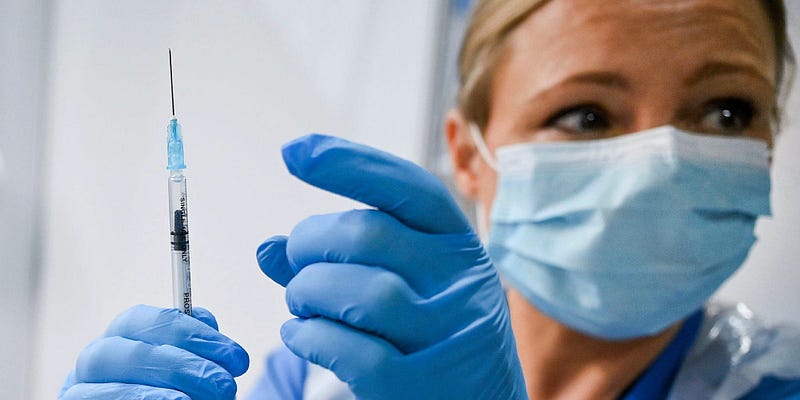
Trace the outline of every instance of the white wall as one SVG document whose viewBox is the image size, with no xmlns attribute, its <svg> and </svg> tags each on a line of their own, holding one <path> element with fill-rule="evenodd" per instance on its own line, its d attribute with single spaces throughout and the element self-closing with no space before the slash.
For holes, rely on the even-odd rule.
<svg viewBox="0 0 800 400">
<path fill-rule="evenodd" d="M 33 292 L 39 255 L 40 231 L 39 226 L 41 205 L 39 200 L 40 188 L 42 132 L 41 113 L 43 108 L 45 39 L 46 33 L 46 0 L 0 0 L 0 328 L 0 399 L 27 399 L 26 373 L 30 365 L 32 322 L 32 303 L 35 299 Z"/>
<path fill-rule="evenodd" d="M 773 218 L 759 220 L 756 231 L 759 239 L 744 266 L 717 292 L 717 298 L 727 302 L 739 301 L 746 304 L 762 317 L 773 323 L 790 322 L 800 326 L 800 258 L 800 113 L 800 79 L 795 79 L 786 108 L 783 130 L 776 144 L 772 169 L 773 185 L 772 198 Z M 800 1 L 785 1 L 789 12 L 789 32 L 796 52 L 800 50 Z"/>
<path fill-rule="evenodd" d="M 375 145 L 415 160 L 425 129 L 436 3 L 428 1 L 251 1 L 229 2 L 207 1 L 70 1 L 54 1 L 47 144 L 45 257 L 32 381 L 34 399 L 53 399 L 80 350 L 99 333 L 114 316 L 132 304 L 171 305 L 165 155 L 165 125 L 170 114 L 167 48 L 173 49 L 177 114 L 183 125 L 189 180 L 193 291 L 196 305 L 210 308 L 218 317 L 222 331 L 239 341 L 252 355 L 251 369 L 238 383 L 245 394 L 260 373 L 265 352 L 279 343 L 279 325 L 288 318 L 281 288 L 262 275 L 255 261 L 255 248 L 267 236 L 289 232 L 296 222 L 313 213 L 331 212 L 354 207 L 353 203 L 309 187 L 288 175 L 280 159 L 279 145 L 306 132 L 324 132 Z"/>
</svg>

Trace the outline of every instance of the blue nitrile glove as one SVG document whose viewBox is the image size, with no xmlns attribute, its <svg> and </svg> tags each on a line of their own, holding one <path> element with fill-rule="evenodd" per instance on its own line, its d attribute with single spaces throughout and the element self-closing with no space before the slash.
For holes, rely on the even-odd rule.
<svg viewBox="0 0 800 400">
<path fill-rule="evenodd" d="M 313 216 L 298 224 L 289 237 L 272 237 L 259 247 L 257 255 L 262 271 L 287 289 L 286 300 L 291 312 L 300 318 L 287 321 L 280 330 L 284 343 L 297 355 L 333 371 L 361 399 L 523 399 L 527 397 L 503 289 L 489 257 L 451 196 L 439 179 L 413 163 L 369 147 L 322 135 L 309 135 L 283 146 L 283 159 L 293 175 L 317 187 L 366 203 L 378 209 Z"/>
<path fill-rule="evenodd" d="M 88 399 L 108 400 L 115 399 L 175 399 L 185 400 L 198 399 L 233 400 L 237 390 L 234 378 L 244 373 L 249 367 L 249 356 L 241 346 L 218 332 L 218 325 L 213 315 L 205 309 L 193 308 L 194 319 L 175 309 L 166 309 L 140 305 L 131 308 L 119 315 L 110 325 L 104 335 L 87 346 L 79 356 L 75 368 L 68 377 L 59 396 L 59 400 Z"/>
</svg>

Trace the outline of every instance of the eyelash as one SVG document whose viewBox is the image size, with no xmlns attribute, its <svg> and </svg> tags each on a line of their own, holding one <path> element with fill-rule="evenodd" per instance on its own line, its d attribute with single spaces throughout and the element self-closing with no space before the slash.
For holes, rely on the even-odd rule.
<svg viewBox="0 0 800 400">
<path fill-rule="evenodd" d="M 738 123 L 742 126 L 730 127 L 725 126 L 720 130 L 726 130 L 729 135 L 731 132 L 738 133 L 745 131 L 752 126 L 754 120 L 758 117 L 759 113 L 753 101 L 747 99 L 734 97 L 723 98 L 713 99 L 705 104 L 702 108 L 700 119 L 704 124 L 709 116 L 718 119 L 713 122 L 726 123 L 719 118 L 722 117 L 728 119 L 733 118 L 735 123 Z M 716 112 L 721 112 L 715 116 L 711 114 Z M 716 132 L 717 128 L 711 128 Z M 705 130 L 711 130 L 706 127 Z"/>
<path fill-rule="evenodd" d="M 586 132 L 583 130 L 579 131 L 563 126 L 559 126 L 559 122 L 563 120 L 571 115 L 582 111 L 586 113 L 582 115 L 584 116 L 588 114 L 593 115 L 594 119 L 589 122 L 605 125 L 600 129 L 605 129 L 609 128 L 611 124 L 609 114 L 603 107 L 595 103 L 585 103 L 561 109 L 545 120 L 544 126 L 549 127 L 557 128 L 575 133 Z"/>
<path fill-rule="evenodd" d="M 689 120 L 686 128 L 700 132 L 726 135 L 739 134 L 745 131 L 753 125 L 753 121 L 759 116 L 759 112 L 753 101 L 745 98 L 735 97 L 723 97 L 709 100 L 697 111 L 686 114 Z M 573 134 L 596 133 L 606 131 L 614 127 L 611 115 L 605 108 L 596 103 L 584 103 L 561 109 L 545 120 L 544 127 L 555 128 Z M 585 126 L 587 115 L 592 115 L 592 119 L 587 122 L 595 126 Z M 582 119 L 577 121 L 568 121 L 569 117 Z M 577 127 L 571 126 L 576 124 L 582 125 Z"/>
</svg>

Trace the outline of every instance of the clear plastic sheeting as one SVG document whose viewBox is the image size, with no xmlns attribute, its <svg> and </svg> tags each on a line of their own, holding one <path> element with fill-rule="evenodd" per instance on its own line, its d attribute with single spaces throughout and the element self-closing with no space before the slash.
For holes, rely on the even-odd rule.
<svg viewBox="0 0 800 400">
<path fill-rule="evenodd" d="M 769 376 L 781 379 L 800 379 L 800 330 L 792 326 L 780 326 L 768 327 L 744 304 L 739 303 L 734 305 L 711 304 L 707 306 L 705 318 L 695 342 L 677 376 L 670 394 L 670 399 L 733 399 L 741 397 L 756 387 L 763 378 Z"/>
</svg>

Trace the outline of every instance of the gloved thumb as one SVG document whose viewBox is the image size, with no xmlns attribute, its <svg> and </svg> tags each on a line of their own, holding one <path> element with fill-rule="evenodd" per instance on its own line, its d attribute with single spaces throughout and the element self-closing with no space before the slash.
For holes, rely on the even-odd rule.
<svg viewBox="0 0 800 400">
<path fill-rule="evenodd" d="M 292 268 L 287 257 L 286 248 L 288 237 L 279 235 L 268 238 L 258 248 L 256 254 L 257 261 L 263 273 L 280 285 L 285 287 L 291 279 L 295 276 L 296 272 Z"/>
<path fill-rule="evenodd" d="M 209 311 L 204 308 L 198 307 L 194 307 L 192 311 L 192 316 L 198 320 L 213 328 L 214 330 L 219 331 L 219 326 L 217 321 L 213 314 Z"/>
</svg>

